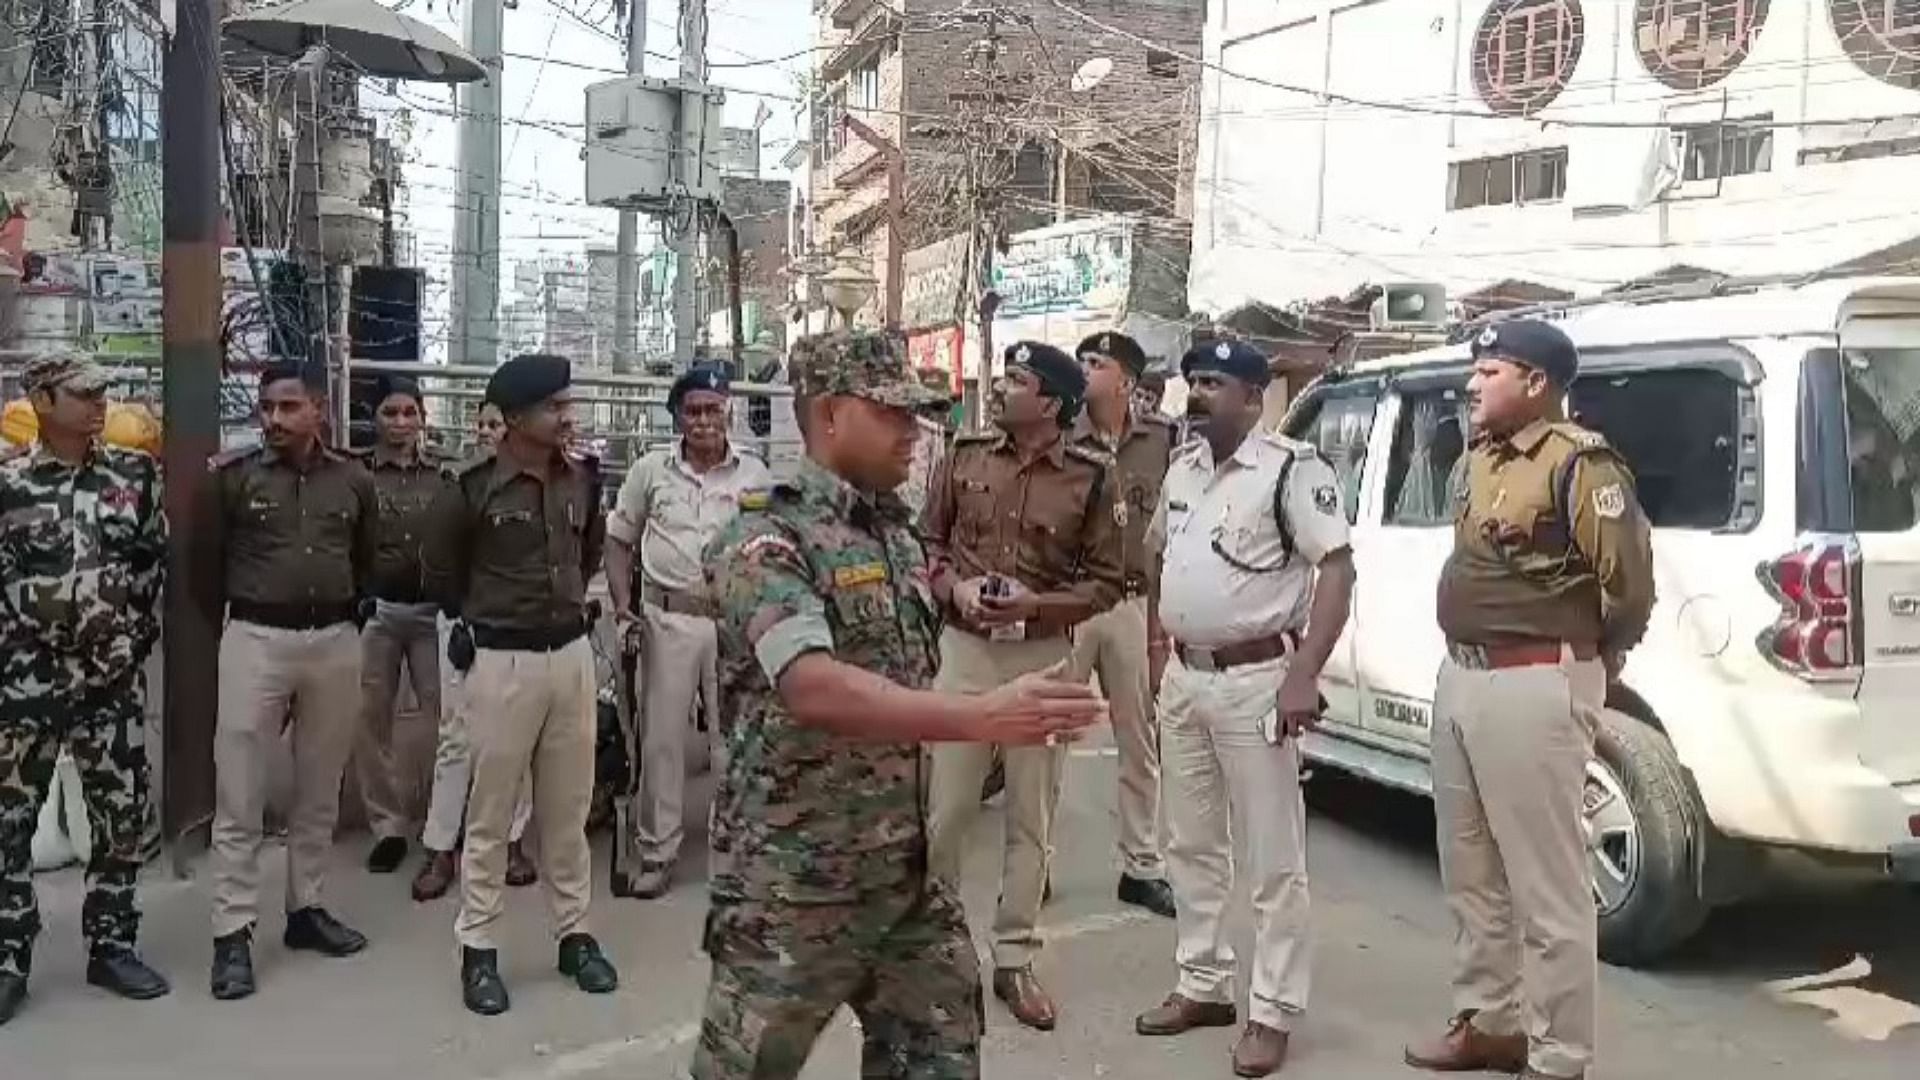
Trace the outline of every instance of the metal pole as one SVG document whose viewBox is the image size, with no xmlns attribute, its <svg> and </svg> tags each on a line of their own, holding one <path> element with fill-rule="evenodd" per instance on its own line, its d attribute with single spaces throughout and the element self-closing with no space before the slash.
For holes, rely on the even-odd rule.
<svg viewBox="0 0 1920 1080">
<path fill-rule="evenodd" d="M 221 381 L 220 160 L 219 24 L 224 13 L 224 0 L 177 0 L 177 25 L 165 52 L 161 112 L 163 140 L 163 376 L 165 507 L 171 525 L 164 615 L 163 742 L 164 788 L 160 798 L 162 821 L 176 871 L 183 871 L 180 838 L 211 820 L 213 805 L 212 749 L 216 709 L 218 624 L 210 603 L 221 567 L 212 564 L 204 538 L 212 525 L 203 497 L 208 459 L 219 450 Z"/>
<path fill-rule="evenodd" d="M 638 228 L 638 213 L 632 210 L 621 210 L 618 217 L 615 328 L 612 369 L 616 373 L 628 373 L 634 369 L 638 350 L 636 323 L 638 292 L 637 240 Z M 628 0 L 630 8 L 630 23 L 627 46 L 627 70 L 630 75 L 643 75 L 647 28 L 647 0 Z"/>
<path fill-rule="evenodd" d="M 676 370 L 684 370 L 693 361 L 695 340 L 695 294 L 697 273 L 694 264 L 699 222 L 695 206 L 685 207 L 685 218 L 675 220 L 672 247 L 675 271 L 672 304 L 674 327 L 674 358 Z M 706 58 L 707 16 L 705 0 L 681 0 L 681 79 L 690 84 L 703 85 L 706 78 Z M 701 148 L 684 144 L 696 110 L 701 110 L 703 138 L 705 95 L 686 90 L 681 97 L 679 158 L 686 165 L 693 165 Z"/>
<path fill-rule="evenodd" d="M 486 79 L 458 86 L 458 152 L 459 174 L 452 270 L 450 362 L 491 367 L 499 362 L 500 340 L 498 321 L 501 248 L 500 237 L 501 126 L 504 13 L 503 0 L 469 0 L 463 17 L 466 48 L 487 69 Z"/>
</svg>

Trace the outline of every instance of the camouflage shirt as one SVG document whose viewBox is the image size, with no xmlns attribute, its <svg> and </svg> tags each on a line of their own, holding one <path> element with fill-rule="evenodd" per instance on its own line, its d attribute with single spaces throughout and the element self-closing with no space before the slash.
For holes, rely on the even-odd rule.
<svg viewBox="0 0 1920 1080">
<path fill-rule="evenodd" d="M 141 452 L 97 445 L 87 463 L 74 468 L 37 445 L 0 460 L 0 630 L 0 639 L 8 648 L 41 647 L 75 658 L 88 678 L 112 678 L 126 673 L 142 662 L 159 636 L 157 605 L 164 575 L 166 531 L 157 461 Z"/>
<path fill-rule="evenodd" d="M 938 620 L 927 583 L 926 563 L 905 503 L 894 496 L 865 497 L 816 464 L 806 460 L 792 482 L 741 498 L 742 512 L 707 549 L 707 581 L 717 603 L 726 710 L 731 717 L 728 770 L 715 796 L 713 899 L 807 905 L 857 903 L 876 895 L 916 895 L 925 875 L 924 768 L 919 744 L 854 739 L 798 725 L 788 714 L 773 685 L 789 662 L 816 650 L 911 688 L 929 687 L 937 664 Z"/>
</svg>

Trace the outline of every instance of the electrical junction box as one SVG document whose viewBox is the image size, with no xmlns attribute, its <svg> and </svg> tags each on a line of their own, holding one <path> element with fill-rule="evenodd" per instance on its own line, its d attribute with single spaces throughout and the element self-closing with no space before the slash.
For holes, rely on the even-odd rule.
<svg viewBox="0 0 1920 1080">
<path fill-rule="evenodd" d="M 586 90 L 586 201 L 592 205 L 664 214 L 689 200 L 719 201 L 727 146 L 721 135 L 725 92 L 696 83 L 641 77 L 630 77 L 593 84 Z"/>
</svg>

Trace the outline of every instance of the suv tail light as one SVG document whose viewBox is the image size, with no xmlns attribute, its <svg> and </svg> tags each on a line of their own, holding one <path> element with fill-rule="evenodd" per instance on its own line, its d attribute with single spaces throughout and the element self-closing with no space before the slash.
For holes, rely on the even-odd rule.
<svg viewBox="0 0 1920 1080">
<path fill-rule="evenodd" d="M 1777 621 L 1760 635 L 1758 646 L 1763 655 L 1781 669 L 1810 680 L 1847 675 L 1858 666 L 1861 651 L 1860 592 L 1860 553 L 1851 536 L 1808 536 L 1793 552 L 1759 566 L 1759 578 L 1783 609 Z"/>
</svg>

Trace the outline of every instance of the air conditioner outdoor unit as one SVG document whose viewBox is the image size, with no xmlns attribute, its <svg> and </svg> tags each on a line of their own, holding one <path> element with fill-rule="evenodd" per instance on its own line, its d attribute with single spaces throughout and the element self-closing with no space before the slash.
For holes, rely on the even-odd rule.
<svg viewBox="0 0 1920 1080">
<path fill-rule="evenodd" d="M 1448 301 L 1444 286 L 1428 283 L 1389 283 L 1382 286 L 1381 295 L 1374 300 L 1369 314 L 1370 328 L 1375 330 L 1412 329 L 1444 326 L 1448 316 Z"/>
</svg>

